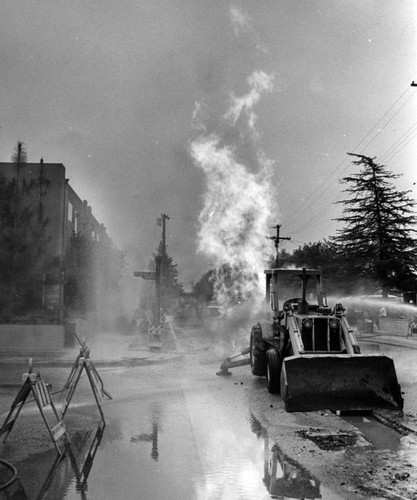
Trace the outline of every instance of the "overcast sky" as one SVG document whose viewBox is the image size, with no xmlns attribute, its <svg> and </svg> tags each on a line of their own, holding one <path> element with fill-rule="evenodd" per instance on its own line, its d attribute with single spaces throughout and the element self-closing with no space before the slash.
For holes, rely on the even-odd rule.
<svg viewBox="0 0 417 500">
<path fill-rule="evenodd" d="M 282 235 L 291 237 L 287 250 L 334 235 L 337 224 L 331 220 L 339 214 L 333 202 L 342 195 L 337 179 L 353 171 L 346 152 L 356 152 L 375 157 L 396 173 L 404 174 L 397 186 L 416 192 L 417 96 L 410 82 L 417 79 L 416 55 L 417 2 L 413 0 L 166 0 L 2 0 L 0 10 L 1 69 L 0 74 L 0 161 L 9 161 L 17 141 L 25 141 L 29 161 L 62 162 L 73 189 L 92 206 L 94 216 L 103 223 L 118 247 L 127 250 L 135 268 L 145 268 L 162 235 L 155 219 L 167 212 L 167 250 L 179 267 L 181 279 L 186 282 L 199 277 L 213 262 L 210 254 L 203 254 L 206 241 L 200 227 L 210 220 L 220 225 L 222 217 L 212 215 L 215 210 L 233 211 L 239 197 L 250 200 L 241 210 L 253 213 L 257 198 L 271 211 L 261 224 L 282 223 Z M 239 183 L 224 191 L 210 179 L 214 162 L 205 155 L 223 152 L 220 163 Z M 215 195 L 221 192 L 231 203 L 213 206 Z"/>
</svg>

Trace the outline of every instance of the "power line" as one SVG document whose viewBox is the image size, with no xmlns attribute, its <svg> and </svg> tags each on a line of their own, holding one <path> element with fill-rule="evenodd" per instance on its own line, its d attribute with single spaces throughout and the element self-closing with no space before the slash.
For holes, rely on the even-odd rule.
<svg viewBox="0 0 417 500">
<path fill-rule="evenodd" d="M 312 204 L 330 188 L 338 179 L 336 178 L 332 181 L 323 189 L 318 194 L 318 192 L 325 184 L 343 165 L 348 160 L 345 157 L 330 174 L 330 176 L 321 183 L 306 199 L 306 200 L 293 211 L 291 215 L 291 219 L 294 220 L 310 208 Z M 384 119 L 385 119 L 398 103 L 406 94 L 409 89 L 408 87 L 381 117 L 365 136 L 357 144 L 353 149 L 354 150 L 358 149 L 361 145 L 372 133 Z M 407 104 L 414 95 L 413 92 L 378 132 L 360 151 L 361 154 L 388 125 L 405 105 Z M 312 223 L 320 218 L 320 216 L 328 211 L 329 204 L 317 212 L 300 226 L 296 228 L 297 232 L 301 232 L 300 227 L 304 230 L 306 228 Z M 406 143 L 398 150 L 393 154 L 390 158 L 391 159 L 403 149 L 414 137 L 414 129 L 412 135 Z M 350 163 L 338 174 L 341 175 L 350 167 Z M 402 136 L 403 138 L 397 146 L 399 146 L 408 138 Z M 306 202 L 311 199 L 311 200 L 307 205 Z M 403 136 L 407 136 L 406 132 Z M 291 225 L 291 220 L 288 224 Z M 337 198 L 335 201 L 339 201 Z"/>
<path fill-rule="evenodd" d="M 305 244 L 305 243 L 298 240 L 291 240 L 289 243 L 297 247 L 299 247 Z"/>
<path fill-rule="evenodd" d="M 302 232 L 307 229 L 317 226 L 319 221 L 321 221 L 326 214 L 330 212 L 335 208 L 335 204 L 340 201 L 346 198 L 346 196 L 338 196 L 331 202 L 317 212 L 311 217 L 303 222 L 301 224 L 291 231 L 291 234 L 298 234 Z"/>
<path fill-rule="evenodd" d="M 296 234 L 311 226 L 315 222 L 320 219 L 322 215 L 324 215 L 328 212 L 333 208 L 335 203 L 341 199 L 343 199 L 343 194 L 338 194 L 337 198 L 334 198 L 332 202 L 328 203 L 323 207 L 312 213 L 311 217 L 307 218 L 292 230 L 291 231 L 292 234 Z M 287 224 L 291 227 L 292 220 Z M 329 185 L 323 193 L 328 189 L 332 185 Z M 308 205 L 311 206 L 312 202 Z"/>
<path fill-rule="evenodd" d="M 396 147 L 389 148 L 384 154 L 383 157 L 386 153 L 387 158 L 383 161 L 386 163 L 390 161 L 406 147 L 415 137 L 417 133 L 417 122 L 410 128 L 408 133 L 403 135 L 400 142 L 397 141 L 398 143 Z"/>
<path fill-rule="evenodd" d="M 412 97 L 414 97 L 414 94 L 411 94 L 406 101 L 402 105 L 392 116 L 390 119 L 378 132 L 361 150 L 360 153 L 362 153 L 376 138 L 389 124 L 404 106 L 409 102 Z M 394 105 L 384 114 L 384 115 L 378 123 L 384 118 L 393 107 Z M 397 99 L 397 101 L 393 104 L 397 103 L 399 99 Z M 372 130 L 375 129 L 376 125 L 375 125 Z"/>
<path fill-rule="evenodd" d="M 412 134 L 417 125 L 417 120 L 416 122 L 408 128 L 406 132 L 399 137 L 392 145 L 379 156 L 379 159 L 383 159 L 385 155 L 386 156 L 387 156 L 399 145 L 411 134 Z"/>
<path fill-rule="evenodd" d="M 334 208 L 334 205 L 337 199 L 330 204 L 326 205 L 321 211 L 317 212 L 315 216 L 303 222 L 303 223 L 291 230 L 291 234 L 297 234 L 301 233 L 307 229 L 317 226 L 320 221 L 320 224 L 324 216 Z"/>
<path fill-rule="evenodd" d="M 349 160 L 345 157 L 331 172 L 327 179 L 323 180 L 309 196 L 306 199 L 303 204 L 299 205 L 293 212 L 292 217 L 301 209 L 301 214 L 303 213 L 316 201 L 317 197 L 313 197 L 325 184 L 343 165 L 343 164 Z M 352 149 L 353 151 L 358 149 L 361 145 L 384 119 L 404 96 L 406 95 L 409 90 L 409 86 L 395 101 L 370 130 Z M 378 133 L 380 133 L 392 120 L 398 113 L 409 101 L 414 96 L 414 92 L 394 114 L 390 119 Z M 319 193 L 319 197 L 326 192 L 337 180 L 336 178 L 323 190 Z M 362 153 L 367 146 L 375 140 L 376 136 L 363 147 L 360 152 Z M 350 162 L 347 167 L 340 172 L 343 173 L 350 166 Z M 304 204 L 311 199 L 313 200 L 307 205 Z"/>
<path fill-rule="evenodd" d="M 396 142 L 381 155 L 380 159 L 387 155 L 387 158 L 384 163 L 391 160 L 415 138 L 417 134 L 417 122 L 415 122 Z M 321 219 L 321 216 L 331 211 L 332 205 L 347 198 L 347 195 L 342 195 L 337 197 L 331 202 L 314 214 L 307 220 L 292 231 L 292 234 L 296 234 L 301 232 L 308 228 L 313 227 L 315 222 Z M 412 183 L 410 187 L 411 187 L 417 183 Z"/>
</svg>

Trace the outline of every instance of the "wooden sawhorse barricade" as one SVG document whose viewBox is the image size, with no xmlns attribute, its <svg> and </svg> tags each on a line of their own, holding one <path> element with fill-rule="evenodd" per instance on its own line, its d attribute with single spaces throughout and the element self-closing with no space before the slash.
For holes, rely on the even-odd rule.
<svg viewBox="0 0 417 500">
<path fill-rule="evenodd" d="M 162 349 L 164 333 L 165 333 L 165 322 L 161 322 L 160 324 L 156 325 L 149 323 L 148 328 L 148 332 L 147 347 L 152 351 L 158 351 Z"/>
<path fill-rule="evenodd" d="M 3 442 L 5 441 L 12 430 L 23 407 L 29 395 L 32 394 L 54 445 L 60 455 L 63 454 L 57 443 L 62 436 L 67 444 L 70 444 L 70 439 L 67 433 L 63 419 L 59 414 L 52 400 L 51 393 L 48 385 L 41 378 L 40 373 L 32 373 L 32 359 L 30 359 L 28 372 L 23 374 L 22 379 L 23 383 L 0 430 L 0 436 L 4 435 Z M 47 418 L 44 409 L 49 405 L 52 409 L 53 415 L 56 420 L 56 425 L 51 425 Z"/>
<path fill-rule="evenodd" d="M 80 343 L 80 351 L 71 370 L 70 374 L 61 392 L 61 398 L 64 397 L 64 403 L 62 407 L 61 413 L 59 413 L 53 402 L 49 386 L 41 378 L 40 373 L 33 373 L 33 367 L 32 358 L 30 358 L 28 372 L 24 373 L 22 377 L 23 384 L 20 389 L 12 404 L 9 412 L 0 430 L 0 437 L 4 435 L 3 442 L 5 441 L 12 430 L 23 407 L 29 395 L 32 394 L 55 447 L 60 455 L 63 453 L 56 442 L 63 436 L 66 443 L 70 445 L 70 439 L 67 433 L 64 422 L 64 418 L 83 372 L 85 370 L 103 423 L 105 426 L 105 420 L 101 404 L 102 397 L 105 396 L 112 400 L 111 395 L 105 391 L 102 381 L 90 358 L 90 350 L 84 339 Z M 49 405 L 52 409 L 53 416 L 56 420 L 55 424 L 51 425 L 46 416 L 44 409 Z"/>
<path fill-rule="evenodd" d="M 90 357 L 90 350 L 84 338 L 80 342 L 80 351 L 71 370 L 70 374 L 61 392 L 61 399 L 64 399 L 64 403 L 61 412 L 62 419 L 64 418 L 73 396 L 83 371 L 86 373 L 96 402 L 103 423 L 105 426 L 105 420 L 101 405 L 102 397 L 105 396 L 109 399 L 112 399 L 111 395 L 104 389 L 103 383 Z"/>
</svg>

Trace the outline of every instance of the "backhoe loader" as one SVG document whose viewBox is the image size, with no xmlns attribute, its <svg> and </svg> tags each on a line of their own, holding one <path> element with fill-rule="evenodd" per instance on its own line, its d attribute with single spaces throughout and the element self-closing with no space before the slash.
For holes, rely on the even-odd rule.
<svg viewBox="0 0 417 500">
<path fill-rule="evenodd" d="M 287 412 L 327 409 L 333 411 L 366 411 L 381 408 L 403 409 L 403 402 L 393 360 L 384 355 L 362 355 L 354 333 L 347 320 L 343 306 L 339 303 L 332 308 L 328 306 L 326 296 L 322 288 L 322 271 L 314 269 L 265 269 L 266 285 L 266 298 L 271 302 L 272 320 L 261 320 L 251 328 L 250 346 L 234 357 L 224 359 L 218 375 L 229 375 L 229 368 L 250 364 L 253 375 L 266 377 L 268 392 L 281 395 Z M 281 283 L 298 277 L 301 282 L 301 292 L 298 297 L 284 300 L 280 309 L 278 293 L 283 291 Z M 247 354 L 249 358 L 234 360 L 238 356 Z"/>
</svg>

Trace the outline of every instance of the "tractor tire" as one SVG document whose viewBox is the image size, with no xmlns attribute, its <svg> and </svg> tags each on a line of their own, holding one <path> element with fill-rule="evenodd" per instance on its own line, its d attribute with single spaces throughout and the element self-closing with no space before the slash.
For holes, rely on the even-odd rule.
<svg viewBox="0 0 417 500">
<path fill-rule="evenodd" d="M 282 358 L 280 352 L 276 349 L 269 349 L 266 354 L 267 354 L 267 375 L 266 373 L 268 391 L 272 394 L 280 394 L 280 382 L 282 363 Z"/>
<path fill-rule="evenodd" d="M 257 325 L 252 328 L 250 339 L 250 361 L 252 374 L 258 376 L 266 376 L 267 366 L 266 351 L 267 351 L 265 343 L 262 338 L 262 332 L 260 327 L 261 326 Z"/>
</svg>

